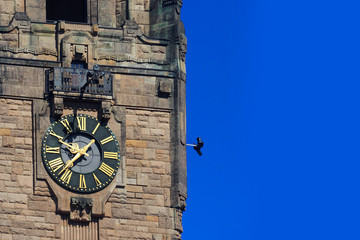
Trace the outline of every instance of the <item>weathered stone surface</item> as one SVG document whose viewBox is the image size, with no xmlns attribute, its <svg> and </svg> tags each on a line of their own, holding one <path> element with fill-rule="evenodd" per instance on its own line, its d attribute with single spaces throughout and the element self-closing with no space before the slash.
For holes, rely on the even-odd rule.
<svg viewBox="0 0 360 240">
<path fill-rule="evenodd" d="M 184 67 L 174 67 L 184 65 L 183 49 L 170 43 L 183 42 L 180 36 L 182 29 L 177 9 L 163 5 L 161 1 L 139 0 L 128 1 L 122 0 L 88 0 L 86 23 L 77 23 L 65 21 L 46 22 L 46 0 L 0 0 L 0 218 L 0 239 L 63 239 L 63 234 L 80 229 L 92 229 L 96 234 L 86 240 L 111 239 L 139 239 L 160 240 L 180 238 L 179 224 L 182 214 L 175 214 L 182 205 L 173 201 L 181 191 L 186 193 L 185 183 L 176 176 L 186 175 L 185 152 L 179 146 L 179 131 L 185 131 L 178 125 L 179 110 L 184 112 L 185 104 L 184 86 L 176 85 L 180 81 L 185 79 Z M 123 160 L 122 172 L 118 172 L 115 189 L 109 190 L 109 197 L 104 208 L 104 212 L 95 216 L 91 224 L 85 227 L 79 224 L 69 222 L 66 214 L 57 211 L 57 201 L 64 201 L 54 194 L 54 187 L 46 181 L 39 151 L 41 139 L 51 120 L 49 104 L 53 100 L 46 91 L 46 71 L 54 67 L 71 67 L 71 62 L 76 61 L 84 61 L 88 69 L 93 69 L 95 64 L 99 65 L 101 70 L 112 72 L 114 97 L 108 100 L 109 124 L 120 141 Z M 67 101 L 84 101 L 66 93 Z M 74 110 L 64 107 L 63 114 L 68 113 Z M 101 102 L 94 98 L 90 99 L 101 106 Z M 118 108 L 122 109 L 123 115 L 116 113 Z M 81 105 L 92 105 L 88 101 Z M 98 111 L 91 114 L 98 117 Z"/>
</svg>

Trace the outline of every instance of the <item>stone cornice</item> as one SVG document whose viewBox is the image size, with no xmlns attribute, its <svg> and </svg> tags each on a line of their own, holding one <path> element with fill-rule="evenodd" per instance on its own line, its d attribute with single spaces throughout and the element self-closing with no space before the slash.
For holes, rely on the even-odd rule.
<svg viewBox="0 0 360 240">
<path fill-rule="evenodd" d="M 27 54 L 31 54 L 36 56 L 39 55 L 49 55 L 57 57 L 57 51 L 52 50 L 43 48 L 15 48 L 11 47 L 3 46 L 0 45 L 0 52 L 9 52 L 15 54 L 23 53 Z"/>
</svg>

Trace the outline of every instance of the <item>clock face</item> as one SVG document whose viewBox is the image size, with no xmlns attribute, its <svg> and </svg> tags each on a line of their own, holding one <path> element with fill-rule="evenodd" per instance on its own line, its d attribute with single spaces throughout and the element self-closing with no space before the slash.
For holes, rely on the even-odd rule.
<svg viewBox="0 0 360 240">
<path fill-rule="evenodd" d="M 111 183 L 115 176 L 120 165 L 120 148 L 117 139 L 108 126 L 102 124 L 94 117 L 82 114 L 75 115 L 71 114 L 63 117 L 58 121 L 50 125 L 44 137 L 42 145 L 42 158 L 46 169 L 50 176 L 61 186 L 69 190 L 80 193 L 92 193 L 101 190 Z"/>
</svg>

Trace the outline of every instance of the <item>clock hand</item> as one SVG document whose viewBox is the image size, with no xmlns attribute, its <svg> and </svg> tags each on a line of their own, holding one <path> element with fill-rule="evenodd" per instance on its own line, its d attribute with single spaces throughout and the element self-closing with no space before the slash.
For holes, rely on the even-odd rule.
<svg viewBox="0 0 360 240">
<path fill-rule="evenodd" d="M 72 149 L 74 152 L 79 153 L 80 151 L 80 149 L 76 148 L 69 144 L 61 140 L 59 140 L 59 142 Z M 88 156 L 90 155 L 85 152 L 84 155 Z"/>
<path fill-rule="evenodd" d="M 92 139 L 89 144 L 88 144 L 82 148 L 80 150 L 81 153 L 83 150 L 83 154 L 86 154 L 86 152 L 91 145 L 95 142 L 95 139 Z"/>
<path fill-rule="evenodd" d="M 73 163 L 80 157 L 83 155 L 89 155 L 86 152 L 88 149 L 95 141 L 96 140 L 92 139 L 89 144 L 88 144 L 82 148 L 80 149 L 79 150 L 77 153 L 71 160 L 67 161 L 66 165 L 64 167 L 59 173 L 59 175 L 66 169 L 70 167 L 73 167 Z"/>
<path fill-rule="evenodd" d="M 79 151 L 72 159 L 67 161 L 66 165 L 64 167 L 59 173 L 58 175 L 59 175 L 65 170 L 68 168 L 73 166 L 73 162 L 77 160 L 81 155 L 82 157 L 82 155 Z"/>
</svg>

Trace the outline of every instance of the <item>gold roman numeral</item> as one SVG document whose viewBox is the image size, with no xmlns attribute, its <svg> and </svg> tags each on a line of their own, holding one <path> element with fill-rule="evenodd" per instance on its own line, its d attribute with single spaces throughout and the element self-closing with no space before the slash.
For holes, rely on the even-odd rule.
<svg viewBox="0 0 360 240">
<path fill-rule="evenodd" d="M 71 177 L 73 172 L 71 170 L 67 169 L 66 169 L 64 173 L 61 177 L 60 179 L 64 182 L 68 184 L 69 184 Z"/>
<path fill-rule="evenodd" d="M 116 152 L 104 152 L 104 158 L 113 159 L 117 160 L 118 158 L 118 153 Z"/>
<path fill-rule="evenodd" d="M 65 128 L 66 128 L 67 132 L 67 133 L 71 133 L 72 131 L 72 130 L 69 123 L 67 119 L 62 119 L 64 120 L 60 121 Z"/>
<path fill-rule="evenodd" d="M 58 135 L 52 130 L 51 129 L 50 135 L 51 135 L 59 139 L 59 140 L 63 140 L 63 137 L 62 137 Z"/>
<path fill-rule="evenodd" d="M 93 176 L 97 186 L 101 185 L 102 184 L 93 172 Z"/>
<path fill-rule="evenodd" d="M 77 121 L 79 129 L 82 131 L 86 131 L 86 117 L 77 117 Z"/>
<path fill-rule="evenodd" d="M 113 136 L 110 136 L 100 141 L 101 144 L 103 145 L 113 140 L 114 140 Z"/>
<path fill-rule="evenodd" d="M 110 177 L 111 177 L 114 172 L 114 169 L 107 165 L 108 164 L 102 163 L 100 167 L 99 166 L 99 170 L 100 170 L 104 173 Z"/>
<path fill-rule="evenodd" d="M 60 147 L 54 147 L 46 146 L 46 153 L 51 153 L 60 154 Z"/>
<path fill-rule="evenodd" d="M 61 158 L 59 156 L 59 158 L 49 161 L 49 164 L 53 172 L 55 172 L 63 166 L 64 164 Z"/>
<path fill-rule="evenodd" d="M 80 173 L 80 177 L 79 188 L 86 188 L 86 185 L 85 176 L 81 174 Z"/>
<path fill-rule="evenodd" d="M 100 124 L 99 122 L 93 131 L 92 134 L 94 135 L 100 125 Z"/>
</svg>

